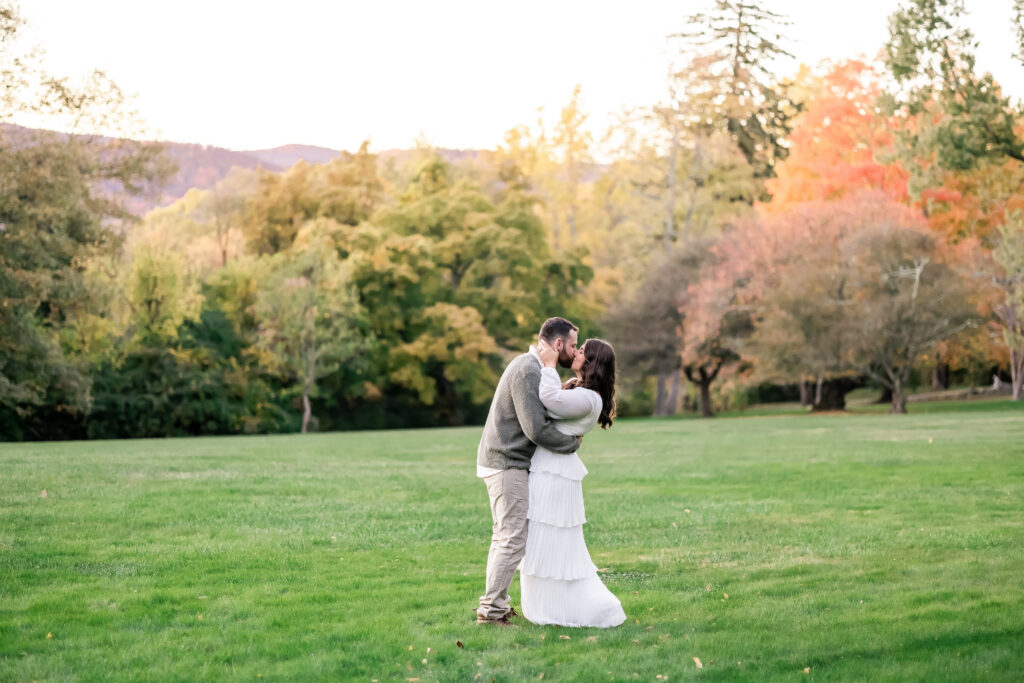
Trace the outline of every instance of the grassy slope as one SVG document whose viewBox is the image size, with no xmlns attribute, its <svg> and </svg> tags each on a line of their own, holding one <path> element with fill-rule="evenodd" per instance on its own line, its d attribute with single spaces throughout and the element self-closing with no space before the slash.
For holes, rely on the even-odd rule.
<svg viewBox="0 0 1024 683">
<path fill-rule="evenodd" d="M 843 680 L 1021 679 L 1024 666 L 1024 411 L 1003 401 L 989 408 L 914 414 L 690 420 L 631 420 L 585 438 L 587 541 L 607 583 L 622 598 L 629 622 L 609 632 L 521 626 L 513 631 L 476 627 L 471 612 L 480 593 L 490 524 L 484 487 L 472 474 L 478 429 L 109 442 L 0 445 L 0 679 L 278 679 L 481 680 L 637 680 L 805 678 Z"/>
</svg>

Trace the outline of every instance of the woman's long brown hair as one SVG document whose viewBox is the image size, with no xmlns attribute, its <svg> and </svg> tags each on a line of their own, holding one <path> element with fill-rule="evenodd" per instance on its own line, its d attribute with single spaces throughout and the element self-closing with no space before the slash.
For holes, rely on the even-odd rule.
<svg viewBox="0 0 1024 683">
<path fill-rule="evenodd" d="M 572 379 L 563 386 L 567 389 L 581 387 L 593 390 L 599 394 L 602 400 L 602 410 L 598 420 L 603 430 L 610 427 L 615 416 L 615 390 L 616 366 L 614 349 L 607 341 L 596 339 L 587 339 L 583 347 L 585 362 L 581 369 L 581 379 Z"/>
</svg>

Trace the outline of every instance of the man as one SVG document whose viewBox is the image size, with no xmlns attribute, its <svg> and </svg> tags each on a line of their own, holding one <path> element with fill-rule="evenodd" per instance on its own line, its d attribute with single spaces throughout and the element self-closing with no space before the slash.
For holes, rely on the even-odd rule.
<svg viewBox="0 0 1024 683">
<path fill-rule="evenodd" d="M 542 363 L 535 347 L 531 346 L 529 351 L 513 359 L 502 374 L 494 395 L 478 449 L 477 476 L 483 478 L 489 495 L 493 523 L 492 536 L 486 571 L 486 587 L 477 610 L 477 623 L 510 626 L 509 615 L 515 615 L 509 602 L 508 591 L 517 568 L 525 552 L 529 498 L 528 478 L 531 459 L 538 444 L 555 453 L 569 454 L 578 451 L 580 438 L 560 433 L 548 418 L 539 397 Z M 562 367 L 571 367 L 578 340 L 578 328 L 566 319 L 555 317 L 545 321 L 538 336 L 559 353 L 558 362 Z"/>
</svg>

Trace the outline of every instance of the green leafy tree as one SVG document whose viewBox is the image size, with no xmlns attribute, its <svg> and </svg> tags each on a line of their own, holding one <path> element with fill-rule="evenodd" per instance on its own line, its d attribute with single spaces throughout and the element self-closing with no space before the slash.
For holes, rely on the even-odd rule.
<svg viewBox="0 0 1024 683">
<path fill-rule="evenodd" d="M 785 85 L 778 82 L 771 67 L 778 58 L 791 56 L 783 46 L 785 28 L 788 24 L 784 17 L 753 3 L 740 0 L 713 0 L 708 10 L 691 15 L 687 22 L 696 29 L 672 35 L 683 40 L 685 53 L 693 59 L 683 70 L 703 74 L 689 95 L 692 102 L 691 112 L 702 127 L 720 130 L 728 135 L 753 168 L 757 178 L 765 178 L 773 176 L 775 164 L 786 157 L 785 139 L 790 130 L 791 119 L 798 112 L 795 104 L 791 102 Z"/>
<path fill-rule="evenodd" d="M 259 177 L 258 189 L 247 201 L 243 230 L 251 251 L 261 254 L 274 254 L 289 248 L 301 228 L 307 221 L 317 218 L 329 218 L 341 224 L 353 226 L 368 218 L 382 199 L 383 182 L 378 175 L 375 155 L 369 154 L 367 142 L 354 154 L 344 152 L 326 165 L 310 165 L 301 160 L 289 169 L 281 173 L 262 172 Z"/>
<path fill-rule="evenodd" d="M 131 218 L 107 188 L 139 193 L 169 172 L 157 146 L 90 135 L 95 129 L 128 128 L 136 120 L 120 90 L 98 71 L 79 85 L 43 72 L 35 53 L 20 52 L 18 37 L 22 22 L 14 5 L 3 1 L 0 6 L 0 119 L 29 114 L 78 134 L 62 134 L 7 127 L 0 129 L 0 245 L 0 414 L 0 429 L 5 436 L 16 438 L 47 435 L 47 417 L 56 412 L 79 415 L 90 406 L 89 382 L 81 364 L 61 342 L 71 338 L 60 333 L 71 321 L 95 310 L 83 279 L 84 263 L 98 253 L 114 248 L 118 240 L 114 228 Z"/>
<path fill-rule="evenodd" d="M 890 38 L 886 46 L 886 64 L 900 89 L 889 97 L 889 107 L 913 122 L 898 133 L 908 161 L 927 160 L 929 164 L 907 163 L 906 167 L 912 170 L 911 190 L 916 193 L 927 187 L 942 184 L 936 172 L 940 170 L 970 170 L 983 161 L 1012 159 L 1024 163 L 1024 140 L 1015 129 L 1022 113 L 1001 90 L 990 73 L 977 74 L 974 35 L 963 24 L 966 11 L 962 0 L 912 0 L 903 4 L 889 19 Z"/>
<path fill-rule="evenodd" d="M 383 396 L 393 396 L 395 388 L 412 392 L 417 400 L 434 407 L 438 419 L 457 424 L 469 418 L 486 399 L 503 356 L 523 349 L 544 318 L 553 314 L 573 315 L 573 301 L 591 274 L 580 262 L 581 253 L 550 254 L 542 222 L 531 210 L 531 200 L 511 186 L 493 202 L 474 181 L 453 179 L 450 166 L 438 158 L 427 159 L 394 206 L 380 210 L 369 223 L 335 233 L 339 250 L 352 263 L 354 280 L 373 335 L 378 341 L 376 387 Z"/>
<path fill-rule="evenodd" d="M 312 420 L 312 399 L 316 396 L 318 380 L 355 358 L 361 349 L 361 339 L 358 333 L 358 319 L 361 314 L 346 265 L 340 259 L 329 237 L 317 228 L 315 221 L 298 234 L 296 244 L 289 250 L 270 257 L 268 277 L 256 298 L 255 311 L 259 326 L 258 349 L 262 351 L 261 360 L 270 370 L 295 387 L 301 399 L 302 411 L 301 432 L 306 433 Z"/>
</svg>

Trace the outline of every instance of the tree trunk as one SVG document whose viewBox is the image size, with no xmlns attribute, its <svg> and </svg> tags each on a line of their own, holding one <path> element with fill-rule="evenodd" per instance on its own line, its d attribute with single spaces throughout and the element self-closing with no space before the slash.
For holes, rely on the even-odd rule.
<svg viewBox="0 0 1024 683">
<path fill-rule="evenodd" d="M 304 389 L 302 398 L 303 406 L 303 416 L 302 420 L 301 433 L 305 434 L 311 417 L 311 402 L 310 404 L 308 389 Z"/>
<path fill-rule="evenodd" d="M 875 404 L 888 404 L 892 402 L 892 389 L 887 386 L 883 386 L 879 398 L 875 402 Z"/>
<path fill-rule="evenodd" d="M 671 416 L 675 415 L 678 405 L 678 401 L 681 382 L 681 370 L 675 370 L 670 377 L 670 386 L 665 415 Z"/>
<path fill-rule="evenodd" d="M 666 389 L 667 373 L 662 372 L 657 375 L 656 393 L 653 411 L 653 416 L 658 417 L 665 415 Z"/>
<path fill-rule="evenodd" d="M 1019 348 L 1010 348 L 1010 364 L 1012 400 L 1017 401 L 1022 400 L 1022 387 L 1024 387 L 1024 347 Z"/>
<path fill-rule="evenodd" d="M 309 398 L 313 385 L 313 379 L 315 375 L 316 361 L 315 353 L 311 352 L 308 359 L 308 367 L 306 376 L 303 379 L 303 416 L 302 420 L 301 433 L 306 434 L 311 415 L 311 403 Z"/>
<path fill-rule="evenodd" d="M 838 411 L 845 410 L 845 396 L 859 384 L 856 380 L 844 377 L 829 379 L 819 379 L 818 390 L 812 410 L 816 412 L 825 411 Z"/>
<path fill-rule="evenodd" d="M 944 390 L 949 388 L 949 382 L 950 368 L 949 364 L 943 362 L 936 358 L 936 363 L 933 369 L 932 378 L 932 390 Z"/>
<path fill-rule="evenodd" d="M 810 390 L 810 386 L 808 382 L 802 380 L 799 382 L 800 404 L 803 408 L 812 405 Z"/>
<path fill-rule="evenodd" d="M 702 417 L 709 418 L 714 416 L 711 400 L 710 391 L 710 386 L 712 379 L 703 367 L 699 371 L 699 385 L 700 391 L 701 413 Z"/>
<path fill-rule="evenodd" d="M 906 414 L 907 410 L 906 405 L 905 384 L 903 377 L 897 376 L 893 382 L 892 393 L 892 400 L 890 410 L 890 414 Z"/>
<path fill-rule="evenodd" d="M 715 365 L 714 369 L 709 372 L 707 368 L 702 366 L 696 368 L 696 373 L 694 366 L 684 366 L 684 371 L 688 380 L 699 387 L 701 413 L 702 417 L 713 417 L 714 413 L 712 409 L 712 405 L 710 393 L 710 386 L 716 377 L 722 365 L 720 362 Z"/>
<path fill-rule="evenodd" d="M 668 241 L 675 241 L 676 237 L 675 215 L 676 197 L 676 170 L 679 145 L 678 134 L 673 123 L 669 157 L 669 165 L 667 181 L 667 202 L 665 220 L 665 236 Z M 689 214 L 687 220 L 687 231 L 689 228 Z"/>
</svg>

